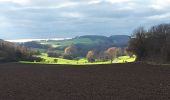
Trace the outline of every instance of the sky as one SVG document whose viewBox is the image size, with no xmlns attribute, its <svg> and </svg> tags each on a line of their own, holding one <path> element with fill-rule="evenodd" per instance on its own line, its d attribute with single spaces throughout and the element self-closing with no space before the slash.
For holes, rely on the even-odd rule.
<svg viewBox="0 0 170 100">
<path fill-rule="evenodd" d="M 140 26 L 143 26 L 147 28 L 153 25 L 164 23 L 170 23 L 170 0 L 0 0 L 0 39 L 11 39 L 42 38 L 66 38 L 84 35 L 104 35 L 108 36 L 113 35 L 131 35 L 134 29 Z"/>
</svg>

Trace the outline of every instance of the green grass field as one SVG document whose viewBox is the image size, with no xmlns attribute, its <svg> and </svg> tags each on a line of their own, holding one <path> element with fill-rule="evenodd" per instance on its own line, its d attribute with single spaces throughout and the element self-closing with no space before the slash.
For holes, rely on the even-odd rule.
<svg viewBox="0 0 170 100">
<path fill-rule="evenodd" d="M 111 64 L 111 63 L 110 61 L 102 62 L 97 62 L 91 63 L 87 61 L 88 60 L 84 58 L 79 60 L 69 60 L 61 58 L 48 57 L 47 54 L 42 54 L 44 55 L 37 56 L 43 58 L 44 60 L 45 61 L 37 62 L 32 62 L 24 61 L 20 61 L 20 63 L 24 63 L 37 64 L 60 64 L 75 65 L 84 65 L 99 64 Z M 122 63 L 133 62 L 135 61 L 135 57 L 124 56 L 120 56 L 122 57 L 119 57 L 115 59 L 114 59 L 113 63 Z"/>
<path fill-rule="evenodd" d="M 117 63 L 122 63 L 133 62 L 137 59 L 136 58 L 135 56 L 131 57 L 127 56 L 121 56 L 119 57 L 114 60 L 116 64 Z"/>
</svg>

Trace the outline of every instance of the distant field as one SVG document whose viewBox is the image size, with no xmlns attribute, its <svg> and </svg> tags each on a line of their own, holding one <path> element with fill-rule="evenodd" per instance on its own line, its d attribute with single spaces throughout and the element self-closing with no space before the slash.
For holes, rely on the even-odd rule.
<svg viewBox="0 0 170 100">
<path fill-rule="evenodd" d="M 44 59 L 44 61 L 40 62 L 31 62 L 25 61 L 21 61 L 19 62 L 24 63 L 39 64 L 62 64 L 77 65 L 82 65 L 97 64 L 111 64 L 111 62 L 110 61 L 102 62 L 96 62 L 92 63 L 88 62 L 86 58 L 85 58 L 78 60 L 69 60 L 61 58 L 48 57 L 45 53 L 44 55 L 38 56 Z M 123 56 L 117 58 L 112 62 L 115 63 L 121 63 L 134 62 L 135 61 L 135 57 Z"/>
</svg>

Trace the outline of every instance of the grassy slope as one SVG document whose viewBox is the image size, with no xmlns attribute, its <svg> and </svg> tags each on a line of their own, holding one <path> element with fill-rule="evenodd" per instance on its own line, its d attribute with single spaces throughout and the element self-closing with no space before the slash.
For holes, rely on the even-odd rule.
<svg viewBox="0 0 170 100">
<path fill-rule="evenodd" d="M 63 40 L 57 41 L 53 41 L 41 42 L 41 43 L 53 45 L 64 46 L 62 47 L 67 46 L 68 46 L 72 44 L 84 44 L 88 45 L 93 43 L 94 41 L 91 40 L 87 38 L 83 38 L 79 39 L 78 38 L 74 39 Z"/>
<path fill-rule="evenodd" d="M 52 49 L 55 51 L 59 52 L 63 52 L 64 49 L 69 46 L 74 44 L 76 47 L 82 50 L 85 50 L 82 52 L 81 50 L 81 54 L 84 56 L 85 53 L 87 53 L 87 51 L 96 49 L 102 49 L 100 50 L 115 46 L 122 47 L 123 47 L 127 46 L 128 36 L 123 36 L 117 35 L 109 37 L 104 36 L 92 35 L 85 35 L 87 36 L 83 36 L 72 38 L 74 39 L 59 40 L 55 40 L 43 41 L 45 40 L 39 41 L 40 44 L 45 45 L 51 45 Z M 46 53 L 47 49 L 41 48 L 36 48 L 32 47 L 36 50 L 38 50 L 42 53 Z"/>
<path fill-rule="evenodd" d="M 91 46 L 102 45 L 100 44 L 105 45 L 112 46 L 114 45 L 112 44 L 121 46 L 123 45 L 127 45 L 127 41 L 130 39 L 126 38 L 129 36 L 117 36 L 117 35 L 109 37 L 104 36 L 92 35 L 88 35 L 86 36 L 82 36 L 71 39 L 62 40 L 56 41 L 51 40 L 49 41 L 41 41 L 42 44 L 49 44 L 56 47 L 56 46 L 59 47 L 65 47 L 69 46 L 73 44 L 78 44 Z"/>
</svg>

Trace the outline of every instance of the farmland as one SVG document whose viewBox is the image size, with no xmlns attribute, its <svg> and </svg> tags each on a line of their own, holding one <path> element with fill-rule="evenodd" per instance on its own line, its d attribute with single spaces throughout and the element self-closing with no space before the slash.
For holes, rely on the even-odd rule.
<svg viewBox="0 0 170 100">
<path fill-rule="evenodd" d="M 79 66 L 71 65 L 57 65 L 35 64 L 8 63 L 3 63 L 5 64 L 0 64 L 0 100 L 170 100 L 170 66 L 151 65 L 138 63 L 120 64 L 96 65 L 90 66 L 92 65 L 77 65 Z"/>
</svg>

